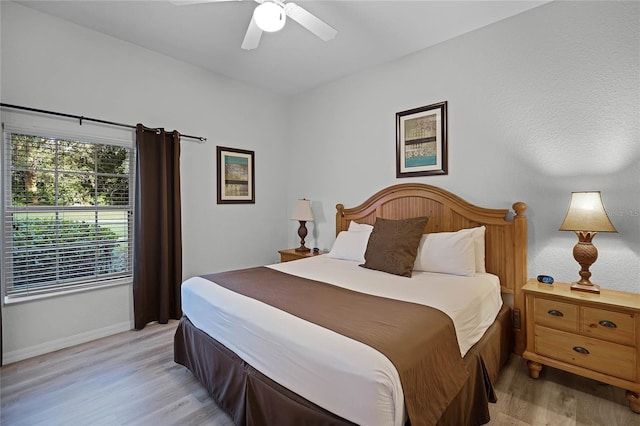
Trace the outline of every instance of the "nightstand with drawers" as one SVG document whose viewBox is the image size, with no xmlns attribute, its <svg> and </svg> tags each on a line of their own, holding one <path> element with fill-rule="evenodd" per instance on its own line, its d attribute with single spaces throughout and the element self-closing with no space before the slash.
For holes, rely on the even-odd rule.
<svg viewBox="0 0 640 426">
<path fill-rule="evenodd" d="M 327 251 L 321 250 L 317 252 L 309 251 L 305 252 L 297 251 L 294 249 L 286 249 L 278 251 L 280 255 L 280 261 L 285 262 L 302 259 L 318 255 L 327 253 Z"/>
<path fill-rule="evenodd" d="M 524 286 L 526 317 L 526 349 L 522 356 L 526 359 L 531 377 L 538 378 L 543 364 L 625 389 L 632 411 L 640 414 L 640 294 L 602 289 L 600 294 L 595 294 L 570 290 L 570 284 L 556 282 L 551 285 L 538 283 L 535 279 L 530 279 Z"/>
</svg>

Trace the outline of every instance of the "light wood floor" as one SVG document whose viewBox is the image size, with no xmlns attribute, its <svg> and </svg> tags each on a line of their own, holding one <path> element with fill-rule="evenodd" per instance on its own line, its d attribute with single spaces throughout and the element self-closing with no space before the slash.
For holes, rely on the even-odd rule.
<svg viewBox="0 0 640 426">
<path fill-rule="evenodd" d="M 9 365 L 0 368 L 1 402 L 0 424 L 4 426 L 23 425 L 71 426 L 100 425 L 110 426 L 125 425 L 204 425 L 223 426 L 232 425 L 231 421 L 216 405 L 187 369 L 173 362 L 173 335 L 178 321 L 165 325 L 153 324 L 138 332 L 132 331 Z M 545 367 L 539 380 L 529 379 L 523 359 L 514 355 L 497 382 L 498 403 L 491 405 L 492 425 L 560 425 L 580 425 L 625 426 L 640 425 L 640 416 L 630 412 L 623 390 Z"/>
</svg>

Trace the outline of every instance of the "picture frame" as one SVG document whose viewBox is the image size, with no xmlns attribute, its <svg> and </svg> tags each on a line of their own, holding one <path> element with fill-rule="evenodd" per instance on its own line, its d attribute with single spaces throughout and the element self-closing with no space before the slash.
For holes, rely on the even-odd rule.
<svg viewBox="0 0 640 426">
<path fill-rule="evenodd" d="M 449 174 L 448 173 L 447 111 L 447 101 L 437 103 L 396 113 L 396 178 Z"/>
<path fill-rule="evenodd" d="M 218 146 L 216 147 L 217 165 L 217 204 L 251 204 L 255 203 L 255 176 L 254 151 Z"/>
</svg>

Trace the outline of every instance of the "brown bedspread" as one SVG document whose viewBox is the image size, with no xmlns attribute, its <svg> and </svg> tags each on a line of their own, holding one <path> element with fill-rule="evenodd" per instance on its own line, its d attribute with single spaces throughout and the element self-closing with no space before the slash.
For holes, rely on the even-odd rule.
<svg viewBox="0 0 640 426">
<path fill-rule="evenodd" d="M 451 401 L 455 398 L 469 376 L 461 358 L 453 323 L 447 315 L 436 309 L 417 304 L 364 294 L 332 285 L 287 274 L 265 267 L 252 268 L 207 275 L 202 277 L 228 289 L 263 302 L 299 317 L 371 346 L 386 356 L 395 366 L 399 374 L 403 388 L 407 413 L 413 426 L 435 424 Z"/>
</svg>

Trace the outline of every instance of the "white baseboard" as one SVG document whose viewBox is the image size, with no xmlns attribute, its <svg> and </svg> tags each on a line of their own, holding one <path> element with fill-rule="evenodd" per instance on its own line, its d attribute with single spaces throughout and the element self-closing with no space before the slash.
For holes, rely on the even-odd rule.
<svg viewBox="0 0 640 426">
<path fill-rule="evenodd" d="M 134 325 L 133 321 L 126 321 L 106 327 L 54 340 L 40 344 L 8 352 L 3 353 L 3 364 L 5 365 L 58 350 L 73 346 L 133 329 Z"/>
</svg>

